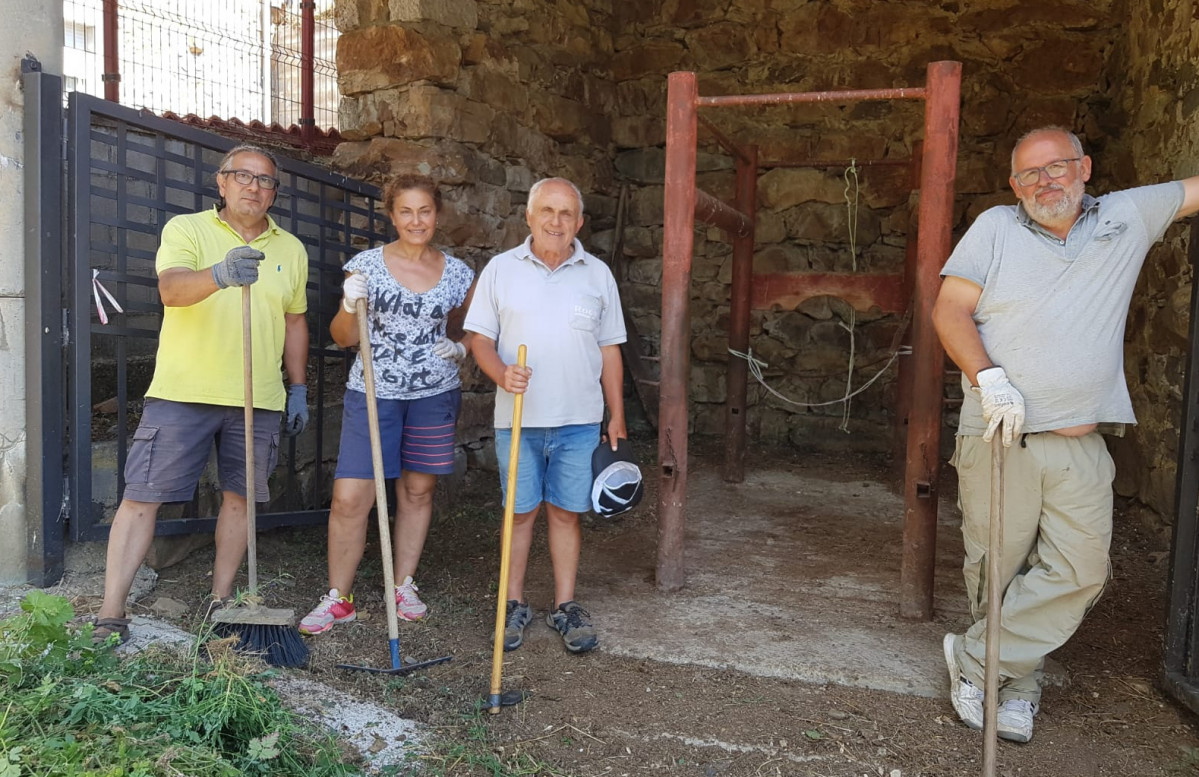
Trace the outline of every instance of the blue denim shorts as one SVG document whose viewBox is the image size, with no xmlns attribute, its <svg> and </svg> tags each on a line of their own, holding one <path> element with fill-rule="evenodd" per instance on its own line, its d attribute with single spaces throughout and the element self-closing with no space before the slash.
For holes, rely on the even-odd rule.
<svg viewBox="0 0 1199 777">
<path fill-rule="evenodd" d="M 134 433 L 124 472 L 125 482 L 123 497 L 135 501 L 153 503 L 189 501 L 193 496 L 216 442 L 220 489 L 244 496 L 246 492 L 245 461 L 245 420 L 243 408 L 146 398 L 139 426 Z M 278 463 L 281 412 L 257 409 L 254 413 L 255 486 L 256 502 L 269 502 L 268 478 Z"/>
<path fill-rule="evenodd" d="M 535 509 L 544 501 L 571 512 L 584 513 L 591 508 L 590 494 L 592 482 L 591 456 L 600 439 L 600 424 L 584 424 L 550 428 L 542 427 L 521 429 L 515 504 L 515 513 L 526 513 Z M 511 429 L 496 429 L 495 443 L 502 489 L 506 498 L 511 437 Z"/>
<path fill-rule="evenodd" d="M 460 389 L 453 389 L 440 394 L 412 400 L 377 399 L 384 476 L 389 479 L 399 477 L 402 471 L 412 471 L 440 475 L 453 473 L 456 425 L 461 399 Z M 365 393 L 348 389 L 344 396 L 340 446 L 335 478 L 372 479 L 374 476 Z"/>
</svg>

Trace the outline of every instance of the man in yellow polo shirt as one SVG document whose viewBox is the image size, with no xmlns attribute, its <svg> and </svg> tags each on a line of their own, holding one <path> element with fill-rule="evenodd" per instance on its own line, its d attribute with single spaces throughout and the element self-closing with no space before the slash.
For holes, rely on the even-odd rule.
<svg viewBox="0 0 1199 777">
<path fill-rule="evenodd" d="M 164 308 L 157 359 L 139 427 L 135 432 L 125 470 L 126 489 L 112 525 L 107 552 L 104 601 L 96 622 L 96 636 L 119 635 L 123 643 L 129 636 L 125 604 L 135 575 L 151 544 L 160 503 L 191 500 L 215 441 L 222 498 L 215 534 L 216 550 L 211 594 L 218 600 L 229 596 L 246 548 L 245 442 L 241 286 L 251 286 L 256 502 L 270 499 L 266 480 L 277 463 L 281 416 L 285 414 L 283 434 L 298 435 L 308 420 L 306 370 L 309 337 L 306 319 L 307 253 L 298 239 L 281 229 L 267 214 L 278 190 L 277 165 L 271 153 L 253 146 L 237 146 L 224 157 L 215 175 L 221 199 L 212 210 L 173 217 L 164 227 L 156 260 L 159 292 Z M 289 384 L 284 391 L 281 364 Z"/>
</svg>

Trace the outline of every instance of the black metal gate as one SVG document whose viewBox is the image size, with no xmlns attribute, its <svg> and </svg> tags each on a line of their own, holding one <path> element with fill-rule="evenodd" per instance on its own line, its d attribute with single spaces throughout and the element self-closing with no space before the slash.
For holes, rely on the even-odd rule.
<svg viewBox="0 0 1199 777">
<path fill-rule="evenodd" d="M 139 416 L 142 397 L 152 371 L 162 311 L 154 268 L 158 236 L 169 217 L 211 207 L 218 197 L 214 177 L 220 159 L 235 141 L 80 93 L 69 94 L 65 138 L 59 77 L 29 72 L 25 90 L 41 96 L 27 103 L 27 159 L 36 159 L 42 240 L 28 266 L 40 269 L 40 279 L 30 278 L 29 295 L 42 295 L 31 311 L 28 359 L 40 359 L 38 408 L 29 408 L 42 428 L 29 430 L 29 438 L 40 435 L 41 470 L 31 474 L 30 505 L 42 512 L 43 534 L 30 559 L 43 585 L 60 576 L 63 529 L 74 541 L 103 540 L 124 488 L 123 474 L 129 438 Z M 339 303 L 343 264 L 358 251 L 387 240 L 388 221 L 376 208 L 378 189 L 307 163 L 280 158 L 280 187 L 270 215 L 309 249 L 308 288 L 310 423 L 303 436 L 287 441 L 272 481 L 273 500 L 257 513 L 260 528 L 323 522 L 326 518 L 340 417 L 325 411 L 330 402 L 337 404 L 348 366 L 348 354 L 331 342 L 328 325 Z M 211 531 L 215 524 L 216 485 L 206 477 L 190 504 L 164 505 L 156 531 L 161 535 Z M 30 137 L 30 111 L 39 113 Z M 61 223 L 61 238 L 52 228 Z"/>
<path fill-rule="evenodd" d="M 1189 332 L 1189 349 L 1184 388 L 1178 457 L 1173 541 L 1168 594 L 1169 598 L 1163 677 L 1168 693 L 1199 714 L 1199 282 L 1199 236 L 1199 219 L 1191 224 L 1189 251 L 1193 280 Z"/>
</svg>

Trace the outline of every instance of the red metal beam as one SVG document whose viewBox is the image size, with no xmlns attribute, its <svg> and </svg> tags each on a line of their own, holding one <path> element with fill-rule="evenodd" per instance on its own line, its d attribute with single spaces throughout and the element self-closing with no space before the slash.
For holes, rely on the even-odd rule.
<svg viewBox="0 0 1199 777">
<path fill-rule="evenodd" d="M 659 449 L 660 478 L 658 512 L 659 520 L 656 579 L 657 587 L 663 590 L 679 590 L 685 583 L 684 542 L 688 439 L 688 381 L 690 361 L 690 320 L 689 301 L 696 201 L 695 179 L 698 129 L 696 107 L 698 88 L 696 75 L 691 72 L 673 72 L 668 77 L 665 171 L 660 382 Z"/>
<path fill-rule="evenodd" d="M 854 165 L 860 168 L 865 167 L 888 166 L 904 166 L 909 165 L 913 162 L 908 159 L 883 159 L 881 160 L 805 160 L 764 162 L 759 164 L 759 169 L 790 168 L 845 168 Z"/>
<path fill-rule="evenodd" d="M 301 0 L 301 116 L 299 122 L 302 138 L 305 143 L 311 143 L 315 136 L 314 85 L 315 39 L 315 0 Z"/>
<path fill-rule="evenodd" d="M 695 198 L 694 217 L 700 221 L 717 227 L 727 232 L 734 237 L 743 237 L 753 232 L 753 222 L 745 213 L 712 196 L 701 190 L 695 190 Z"/>
<path fill-rule="evenodd" d="M 751 308 L 750 302 L 753 279 L 754 224 L 756 216 L 757 177 L 756 145 L 746 148 L 748 160 L 737 159 L 735 209 L 745 214 L 750 226 L 749 233 L 735 238 L 733 242 L 729 343 L 731 349 L 744 353 L 748 352 Z M 744 461 L 746 446 L 746 412 L 748 365 L 743 358 L 729 354 L 726 378 L 726 455 L 723 476 L 726 481 L 739 483 L 744 481 Z"/>
<path fill-rule="evenodd" d="M 102 75 L 102 81 L 104 85 L 104 99 L 114 102 L 120 102 L 120 74 L 118 42 L 118 0 L 103 0 L 103 35 L 104 57 L 104 71 Z"/>
<path fill-rule="evenodd" d="M 865 312 L 875 307 L 886 313 L 902 313 L 907 310 L 909 300 L 903 293 L 901 276 L 895 274 L 791 272 L 754 275 L 751 307 L 756 310 L 767 310 L 776 304 L 786 310 L 793 309 L 808 299 L 819 296 L 833 296 L 843 299 L 859 311 Z"/>
<path fill-rule="evenodd" d="M 932 616 L 937 514 L 940 433 L 943 387 L 944 351 L 932 326 L 931 311 L 940 287 L 940 270 L 950 251 L 960 103 L 961 63 L 944 61 L 928 65 L 924 141 L 925 145 L 919 211 L 919 239 L 913 313 L 913 380 L 907 451 L 903 556 L 901 569 L 900 614 L 905 618 L 928 620 Z"/>
<path fill-rule="evenodd" d="M 926 88 L 893 88 L 889 89 L 767 94 L 755 95 L 740 95 L 705 97 L 697 97 L 696 104 L 700 107 L 719 107 L 761 105 L 776 105 L 819 102 L 851 102 L 871 100 L 922 99 L 926 97 Z"/>
<path fill-rule="evenodd" d="M 906 449 L 912 389 L 912 372 L 910 359 L 905 357 L 898 360 L 896 387 L 896 412 L 893 433 L 893 461 L 898 474 L 906 465 Z M 916 210 L 909 210 L 907 238 L 905 248 L 905 265 L 902 292 L 904 299 L 911 303 L 915 281 L 919 234 Z M 919 190 L 924 146 L 922 140 L 914 143 L 910 167 L 910 182 L 913 190 Z M 911 322 L 901 342 L 905 346 L 911 346 Z"/>
</svg>

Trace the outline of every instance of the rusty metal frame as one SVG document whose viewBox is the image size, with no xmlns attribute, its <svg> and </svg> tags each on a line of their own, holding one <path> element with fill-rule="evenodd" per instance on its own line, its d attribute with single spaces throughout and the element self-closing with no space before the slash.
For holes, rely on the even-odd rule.
<svg viewBox="0 0 1199 777">
<path fill-rule="evenodd" d="M 790 287 L 791 281 L 773 279 L 787 294 L 830 293 L 857 298 L 857 304 L 885 299 L 895 309 L 910 297 L 913 317 L 911 387 L 904 397 L 908 426 L 906 450 L 904 539 L 899 613 L 906 618 L 930 619 L 932 603 L 944 353 L 931 324 L 931 308 L 940 284 L 939 271 L 949 252 L 958 134 L 961 63 L 945 61 L 928 64 L 925 87 L 888 89 L 700 97 L 694 72 L 674 72 L 668 78 L 664 210 L 659 458 L 659 539 L 656 579 L 659 589 L 677 590 L 685 584 L 684 549 L 688 441 L 688 377 L 690 369 L 690 282 L 695 220 L 718 226 L 730 234 L 734 244 L 733 286 L 731 296 L 730 346 L 739 351 L 748 344 L 749 314 L 754 296 L 752 269 L 754 209 L 758 163 L 756 147 L 738 145 L 697 113 L 699 108 L 713 108 L 875 100 L 920 99 L 925 101 L 924 147 L 908 164 L 919 169 L 920 201 L 917 227 L 920 237 L 905 278 L 806 276 L 801 290 Z M 736 203 L 729 205 L 697 190 L 695 181 L 698 133 L 700 122 L 737 161 Z M 725 478 L 739 482 L 744 475 L 746 371 L 743 360 L 730 359 L 726 424 L 727 452 Z M 768 166 L 809 166 L 805 162 L 780 161 Z M 813 160 L 810 166 L 830 164 Z"/>
</svg>

